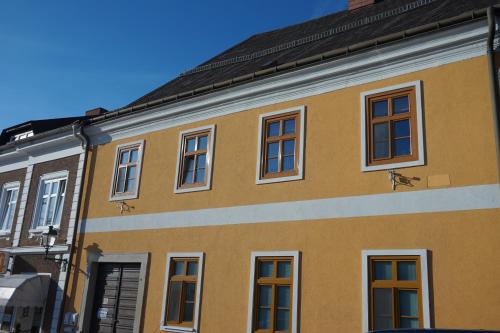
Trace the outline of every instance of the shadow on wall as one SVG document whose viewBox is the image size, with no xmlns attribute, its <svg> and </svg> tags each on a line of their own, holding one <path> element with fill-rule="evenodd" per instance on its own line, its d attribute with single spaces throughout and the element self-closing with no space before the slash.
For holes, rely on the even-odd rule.
<svg viewBox="0 0 500 333">
<path fill-rule="evenodd" d="M 102 251 L 96 243 L 92 244 L 85 248 L 83 246 L 85 237 L 85 233 L 80 233 L 78 229 L 84 230 L 84 224 L 82 227 L 82 222 L 88 217 L 89 202 L 93 187 L 94 173 L 96 162 L 97 153 L 98 151 L 96 147 L 90 147 L 87 153 L 86 164 L 86 168 L 82 180 L 82 187 L 84 190 L 81 195 L 81 203 L 79 209 L 79 213 L 78 224 L 76 232 L 76 237 L 72 248 L 73 256 L 69 269 L 69 273 L 68 288 L 65 297 L 65 301 L 64 312 L 77 313 L 81 315 L 75 303 L 77 296 L 84 297 L 76 294 L 83 291 L 83 283 L 88 277 L 89 272 L 86 270 L 90 267 L 86 264 L 81 263 L 84 250 L 87 258 L 101 255 Z M 79 279 L 82 284 L 80 287 L 78 284 Z M 80 268 L 85 266 L 85 270 Z"/>
</svg>

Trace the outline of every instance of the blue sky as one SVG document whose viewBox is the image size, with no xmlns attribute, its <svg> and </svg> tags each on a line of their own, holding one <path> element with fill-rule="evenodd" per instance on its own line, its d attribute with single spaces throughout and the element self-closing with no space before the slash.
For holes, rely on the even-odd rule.
<svg viewBox="0 0 500 333">
<path fill-rule="evenodd" d="M 34 119 L 42 119 L 82 115 L 87 110 L 100 106 L 111 110 L 125 105 L 178 75 L 253 34 L 279 28 L 344 9 L 348 0 L 256 0 L 252 1 L 204 0 L 98 0 L 78 1 L 56 0 L 18 0 L 0 2 L 0 129 Z"/>
</svg>

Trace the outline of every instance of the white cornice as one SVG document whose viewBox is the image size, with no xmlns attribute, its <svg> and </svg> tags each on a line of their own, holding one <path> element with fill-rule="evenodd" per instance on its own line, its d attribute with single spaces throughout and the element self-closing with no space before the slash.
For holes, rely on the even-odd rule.
<svg viewBox="0 0 500 333">
<path fill-rule="evenodd" d="M 486 55 L 487 26 L 483 20 L 465 25 L 390 44 L 333 61 L 279 75 L 190 99 L 173 104 L 161 106 L 147 111 L 104 121 L 91 126 L 86 130 L 93 144 L 100 144 L 224 115 L 282 102 L 321 94 L 349 87 L 389 78 L 480 56 Z"/>
<path fill-rule="evenodd" d="M 0 173 L 21 169 L 30 165 L 56 159 L 78 154 L 84 151 L 79 140 L 70 132 L 63 132 L 65 133 L 56 134 L 47 138 L 27 142 L 24 144 L 15 145 L 10 149 L 0 152 Z"/>
</svg>

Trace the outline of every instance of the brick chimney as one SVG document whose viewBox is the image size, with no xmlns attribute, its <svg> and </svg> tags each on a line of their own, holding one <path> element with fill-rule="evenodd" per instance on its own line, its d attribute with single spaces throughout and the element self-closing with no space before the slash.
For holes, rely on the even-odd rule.
<svg viewBox="0 0 500 333">
<path fill-rule="evenodd" d="M 375 0 L 349 0 L 349 4 L 348 8 L 349 10 L 353 10 L 370 5 L 374 4 L 377 1 Z"/>
<path fill-rule="evenodd" d="M 93 117 L 101 115 L 108 112 L 109 111 L 101 107 L 97 107 L 99 108 L 96 108 L 89 110 L 85 112 L 85 116 L 89 117 Z"/>
</svg>

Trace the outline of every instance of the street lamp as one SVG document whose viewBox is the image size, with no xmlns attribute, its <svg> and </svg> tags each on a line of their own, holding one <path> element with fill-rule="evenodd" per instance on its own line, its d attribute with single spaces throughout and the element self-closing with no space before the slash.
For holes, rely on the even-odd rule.
<svg viewBox="0 0 500 333">
<path fill-rule="evenodd" d="M 54 245 L 58 234 L 56 229 L 51 225 L 52 226 L 49 226 L 48 230 L 43 232 L 41 238 L 41 246 L 44 247 L 45 251 L 45 260 L 49 260 L 51 261 L 64 263 L 64 271 L 68 262 L 67 259 L 48 257 L 49 251 Z"/>
</svg>

